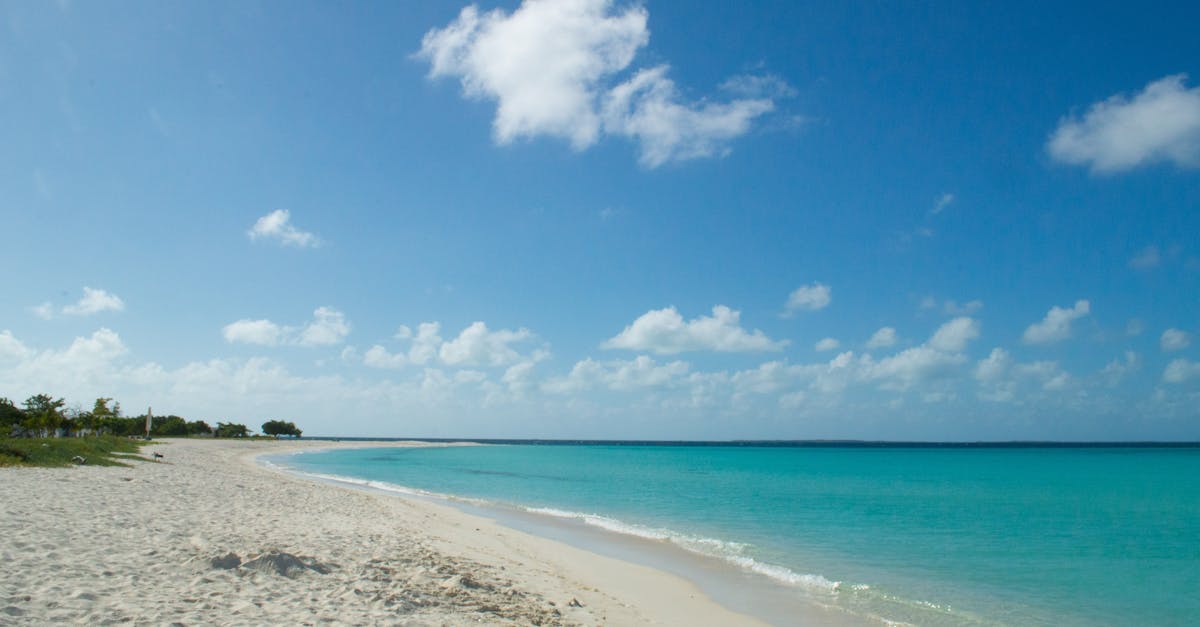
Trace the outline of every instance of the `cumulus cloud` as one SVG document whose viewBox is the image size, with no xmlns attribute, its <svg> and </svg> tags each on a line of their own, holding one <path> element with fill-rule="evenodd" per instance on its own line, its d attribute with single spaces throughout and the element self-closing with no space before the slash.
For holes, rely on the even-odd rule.
<svg viewBox="0 0 1200 627">
<path fill-rule="evenodd" d="M 759 330 L 748 332 L 740 326 L 740 312 L 720 304 L 712 308 L 712 316 L 701 316 L 686 322 L 674 307 L 649 311 L 638 318 L 619 334 L 603 343 L 602 348 L 649 351 L 659 354 L 671 354 L 692 351 L 745 352 L 781 350 L 786 342 L 772 340 Z"/>
<path fill-rule="evenodd" d="M 916 384 L 951 374 L 957 366 L 966 362 L 966 357 L 963 353 L 968 343 L 979 336 L 979 323 L 971 318 L 961 317 L 942 324 L 925 344 L 905 350 L 878 361 L 863 357 L 862 375 L 865 379 L 882 381 L 884 389 L 904 390 Z"/>
<path fill-rule="evenodd" d="M 935 349 L 947 352 L 959 352 L 965 349 L 967 343 L 979 336 L 979 324 L 976 320 L 966 317 L 959 317 L 945 323 L 938 328 L 927 344 Z"/>
<path fill-rule="evenodd" d="M 1190 334 L 1182 330 L 1174 328 L 1169 328 L 1163 332 L 1160 338 L 1160 346 L 1162 350 L 1168 352 L 1182 350 L 1186 348 L 1190 345 L 1191 338 Z"/>
<path fill-rule="evenodd" d="M 1125 377 L 1139 370 L 1141 366 L 1141 358 L 1133 351 L 1126 350 L 1124 354 L 1124 359 L 1115 359 L 1109 362 L 1101 372 L 1102 377 L 1105 379 L 1110 387 L 1118 385 Z"/>
<path fill-rule="evenodd" d="M 0 332 L 0 389 L 13 390 L 19 389 L 43 391 L 51 388 L 56 395 L 69 396 L 82 389 L 94 389 L 99 384 L 112 378 L 114 363 L 129 351 L 116 332 L 106 328 L 100 328 L 88 336 L 75 337 L 68 347 L 63 349 L 36 350 L 28 347 L 14 337 L 9 331 Z"/>
<path fill-rule="evenodd" d="M 340 343 L 350 333 L 350 326 L 343 313 L 328 307 L 319 307 L 314 312 L 314 320 L 300 330 L 295 342 L 302 346 L 326 346 Z"/>
<path fill-rule="evenodd" d="M 882 327 L 873 334 L 868 340 L 866 344 L 867 348 L 883 348 L 893 346 L 898 340 L 896 330 L 892 327 Z"/>
<path fill-rule="evenodd" d="M 423 365 L 435 362 L 454 367 L 480 366 L 493 367 L 509 366 L 523 362 L 535 363 L 548 357 L 549 353 L 542 347 L 534 348 L 531 352 L 523 353 L 515 346 L 537 338 L 530 330 L 523 328 L 516 330 L 503 329 L 491 331 L 483 321 L 476 321 L 465 328 L 454 338 L 446 340 L 440 336 L 441 324 L 437 322 L 426 322 L 419 324 L 415 332 L 407 326 L 401 326 L 395 335 L 396 339 L 410 343 L 407 352 L 392 352 L 381 345 L 375 345 L 364 354 L 363 364 L 378 368 L 398 368 L 408 365 Z"/>
<path fill-rule="evenodd" d="M 389 369 L 399 368 L 407 365 L 408 361 L 405 354 L 401 353 L 391 353 L 384 347 L 380 345 L 374 345 L 363 354 L 363 363 L 368 366 L 376 368 Z"/>
<path fill-rule="evenodd" d="M 334 345 L 343 341 L 350 331 L 350 326 L 342 312 L 328 307 L 318 307 L 314 312 L 312 321 L 302 326 L 283 326 L 266 319 L 242 319 L 226 325 L 222 330 L 222 335 L 227 342 L 253 344 L 266 346 L 293 345 L 309 347 Z"/>
<path fill-rule="evenodd" d="M 312 233 L 299 230 L 290 223 L 290 214 L 288 210 L 279 209 L 259 218 L 248 232 L 250 240 L 265 239 L 275 240 L 284 245 L 300 247 L 316 247 L 320 245 L 320 240 Z"/>
<path fill-rule="evenodd" d="M 1091 106 L 1081 119 L 1073 116 L 1062 119 L 1049 139 L 1047 150 L 1054 159 L 1073 165 L 1088 165 L 1093 173 L 1112 173 L 1129 170 L 1144 164 L 1166 162 L 1187 168 L 1200 167 L 1200 88 L 1184 88 L 1185 74 L 1177 74 L 1150 83 L 1139 93 L 1131 97 L 1119 94 Z"/>
<path fill-rule="evenodd" d="M 598 387 L 619 391 L 627 391 L 642 388 L 657 388 L 679 383 L 682 377 L 688 373 L 690 366 L 685 362 L 677 360 L 666 364 L 660 364 L 650 357 L 642 355 L 630 360 L 597 361 L 590 358 L 577 362 L 567 376 L 554 378 L 545 382 L 542 387 L 547 392 L 553 394 L 574 394 Z"/>
<path fill-rule="evenodd" d="M 65 306 L 62 310 L 62 314 L 84 316 L 107 311 L 124 311 L 125 303 L 117 296 L 102 289 L 96 289 L 89 287 L 84 287 L 84 295 L 80 300 L 73 304 Z M 49 317 L 49 302 L 35 308 L 35 312 L 44 317 Z"/>
<path fill-rule="evenodd" d="M 1071 326 L 1072 322 L 1089 314 L 1090 310 L 1089 300 L 1078 300 L 1072 309 L 1067 309 L 1055 306 L 1050 309 L 1042 321 L 1030 325 L 1023 334 L 1023 341 L 1028 344 L 1044 344 L 1056 342 L 1069 338 L 1071 334 Z"/>
<path fill-rule="evenodd" d="M 823 352 L 837 349 L 840 345 L 840 343 L 837 339 L 830 337 L 819 340 L 814 346 L 814 350 Z"/>
<path fill-rule="evenodd" d="M 266 319 L 253 320 L 249 319 L 241 319 L 225 326 L 222 330 L 222 335 L 227 342 L 253 344 L 269 346 L 277 345 L 280 341 L 283 330 L 280 326 Z"/>
<path fill-rule="evenodd" d="M 449 365 L 503 366 L 511 364 L 522 358 L 521 354 L 510 345 L 530 339 L 533 335 L 529 330 L 523 328 L 516 331 L 504 329 L 490 332 L 485 323 L 478 321 L 468 326 L 454 339 L 444 343 L 439 349 L 439 356 L 443 362 Z"/>
<path fill-rule="evenodd" d="M 1017 363 L 1008 352 L 1001 348 L 994 348 L 988 357 L 977 363 L 974 372 L 975 379 L 980 383 L 981 389 L 979 395 L 981 399 L 993 402 L 1014 402 L 1019 400 L 1018 391 L 1024 388 L 1022 394 L 1027 397 L 1035 391 L 1048 392 L 1059 392 L 1067 388 L 1072 382 L 1070 374 L 1061 370 L 1057 362 L 1051 361 L 1041 361 L 1026 363 Z M 1136 365 L 1125 364 L 1126 368 L 1135 368 Z"/>
<path fill-rule="evenodd" d="M 790 316 L 801 310 L 815 311 L 826 307 L 832 302 L 831 288 L 827 285 L 817 282 L 808 285 L 802 286 L 791 292 L 785 306 L 785 316 Z"/>
<path fill-rule="evenodd" d="M 510 14 L 500 8 L 483 14 L 473 5 L 465 7 L 448 26 L 425 33 L 418 56 L 430 62 L 430 78 L 457 77 L 467 97 L 495 102 L 497 107 L 493 125 L 494 140 L 503 145 L 521 137 L 551 136 L 567 140 L 578 151 L 595 144 L 603 134 L 622 135 L 640 142 L 642 164 L 650 168 L 673 161 L 719 154 L 727 141 L 747 132 L 751 120 L 774 107 L 772 99 L 761 97 L 739 99 L 724 103 L 684 103 L 663 65 L 641 71 L 622 83 L 617 77 L 632 64 L 638 51 L 649 43 L 648 14 L 642 6 L 615 8 L 612 0 L 527 0 Z"/>
<path fill-rule="evenodd" d="M 1183 383 L 1194 378 L 1200 378 L 1200 362 L 1193 362 L 1187 359 L 1181 358 L 1174 360 L 1168 364 L 1163 373 L 1163 380 L 1168 383 L 1176 384 Z"/>
<path fill-rule="evenodd" d="M 0 331 L 0 360 L 7 361 L 21 361 L 30 355 L 31 351 L 8 330 Z"/>
<path fill-rule="evenodd" d="M 975 378 L 981 381 L 996 381 L 1003 377 L 1008 371 L 1012 364 L 1012 359 L 1009 353 L 1003 349 L 998 347 L 993 349 L 987 358 L 980 360 L 975 370 Z"/>
<path fill-rule="evenodd" d="M 884 389 L 905 390 L 917 383 L 950 374 L 956 366 L 965 362 L 967 357 L 959 353 L 946 352 L 930 345 L 922 345 L 910 348 L 876 362 L 868 361 L 863 368 L 863 376 L 870 380 L 882 380 Z"/>
</svg>

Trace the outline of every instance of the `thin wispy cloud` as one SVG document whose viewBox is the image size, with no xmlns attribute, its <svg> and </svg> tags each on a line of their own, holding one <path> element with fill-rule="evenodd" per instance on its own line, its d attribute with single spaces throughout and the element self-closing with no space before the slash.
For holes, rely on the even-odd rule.
<svg viewBox="0 0 1200 627">
<path fill-rule="evenodd" d="M 271 212 L 259 218 L 247 233 L 251 240 L 272 240 L 284 245 L 300 247 L 317 247 L 321 245 L 320 239 L 312 233 L 300 230 L 291 224 L 289 210 L 280 209 Z"/>
<path fill-rule="evenodd" d="M 1088 166 L 1093 173 L 1108 174 L 1129 170 L 1146 164 L 1166 162 L 1182 168 L 1200 168 L 1200 87 L 1185 88 L 1186 74 L 1176 74 L 1151 82 L 1142 91 L 1131 97 L 1119 94 L 1092 105 L 1082 117 L 1069 116 L 1063 119 L 1048 141 L 1047 149 L 1052 158 L 1067 164 Z"/>
<path fill-rule="evenodd" d="M 1148 270 L 1159 266 L 1161 262 L 1161 257 L 1159 249 L 1156 245 L 1150 245 L 1131 258 L 1128 265 L 1133 268 L 1140 270 Z"/>
<path fill-rule="evenodd" d="M 956 199 L 955 194 L 947 192 L 942 194 L 935 202 L 930 211 L 931 215 L 936 215 L 940 213 L 950 206 Z"/>
<path fill-rule="evenodd" d="M 483 13 L 474 5 L 466 6 L 449 26 L 428 30 L 416 55 L 430 63 L 430 78 L 458 77 L 466 97 L 496 102 L 493 132 L 496 143 L 507 144 L 517 139 L 546 136 L 564 139 L 577 151 L 590 147 L 606 135 L 622 136 L 639 143 L 641 165 L 651 168 L 670 162 L 725 154 L 729 141 L 748 132 L 753 120 L 773 109 L 774 99 L 788 92 L 787 84 L 776 77 L 736 77 L 727 85 L 747 96 L 724 102 L 688 102 L 667 74 L 669 67 L 663 64 L 637 71 L 623 81 L 620 76 L 649 42 L 648 13 L 643 6 L 616 7 L 611 0 L 527 0 L 510 14 L 500 9 Z"/>
</svg>

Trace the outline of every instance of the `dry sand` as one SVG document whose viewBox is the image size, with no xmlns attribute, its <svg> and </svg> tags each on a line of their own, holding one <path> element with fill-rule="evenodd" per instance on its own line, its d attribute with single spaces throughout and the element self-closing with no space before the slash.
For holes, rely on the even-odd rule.
<svg viewBox="0 0 1200 627">
<path fill-rule="evenodd" d="M 401 624 L 430 625 L 488 624 L 739 625 L 759 623 L 716 604 L 685 579 L 509 529 L 441 504 L 343 488 L 273 471 L 254 462 L 256 455 L 355 443 L 190 440 L 153 443 L 142 453 L 162 452 L 162 462 L 133 462 L 131 468 L 0 469 L 0 625 L 81 624 L 212 625 Z"/>
</svg>

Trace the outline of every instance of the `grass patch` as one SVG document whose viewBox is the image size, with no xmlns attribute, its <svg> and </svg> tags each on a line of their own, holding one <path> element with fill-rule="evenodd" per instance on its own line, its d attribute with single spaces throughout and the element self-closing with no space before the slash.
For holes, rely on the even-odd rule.
<svg viewBox="0 0 1200 627">
<path fill-rule="evenodd" d="M 0 466 L 66 467 L 76 465 L 72 460 L 75 456 L 84 457 L 86 465 L 107 466 L 128 466 L 119 460 L 142 460 L 137 455 L 140 448 L 146 442 L 115 436 L 108 435 L 77 438 L 0 438 Z"/>
</svg>

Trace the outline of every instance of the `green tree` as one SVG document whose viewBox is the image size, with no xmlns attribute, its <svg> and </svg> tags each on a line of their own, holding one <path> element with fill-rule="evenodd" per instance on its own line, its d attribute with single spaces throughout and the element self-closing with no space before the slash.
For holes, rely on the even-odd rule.
<svg viewBox="0 0 1200 627">
<path fill-rule="evenodd" d="M 56 431 L 64 422 L 63 408 L 66 402 L 63 398 L 56 399 L 44 393 L 29 397 L 25 402 L 25 417 L 22 426 L 35 435 L 48 436 L 54 435 Z"/>
<path fill-rule="evenodd" d="M 213 435 L 213 428 L 204 421 L 202 420 L 197 420 L 195 421 L 191 421 L 187 423 L 187 435 Z"/>
<path fill-rule="evenodd" d="M 0 397 L 0 437 L 5 437 L 11 434 L 15 428 L 19 427 L 26 417 L 23 411 L 19 408 L 9 399 L 4 397 Z"/>
<path fill-rule="evenodd" d="M 183 436 L 188 434 L 186 421 L 181 417 L 173 415 L 157 417 L 152 418 L 152 423 L 151 434 L 161 436 Z"/>
<path fill-rule="evenodd" d="M 244 424 L 218 422 L 217 428 L 215 432 L 216 437 L 229 438 L 243 438 L 249 436 L 249 430 Z"/>
<path fill-rule="evenodd" d="M 273 436 L 277 438 L 282 435 L 298 437 L 302 436 L 302 431 L 296 427 L 294 423 L 277 420 L 272 420 L 265 422 L 262 426 L 262 433 Z"/>
</svg>

